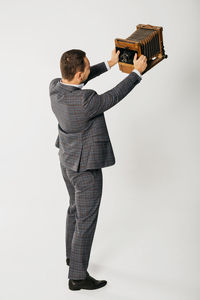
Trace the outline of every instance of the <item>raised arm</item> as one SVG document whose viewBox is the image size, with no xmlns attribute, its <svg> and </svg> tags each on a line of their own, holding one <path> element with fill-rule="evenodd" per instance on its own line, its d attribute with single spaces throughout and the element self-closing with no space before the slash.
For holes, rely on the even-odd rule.
<svg viewBox="0 0 200 300">
<path fill-rule="evenodd" d="M 96 91 L 89 89 L 85 90 L 85 92 L 83 96 L 82 103 L 88 117 L 88 118 L 92 118 L 100 114 L 109 109 L 115 105 L 123 99 L 141 80 L 141 78 L 136 72 L 132 72 L 123 80 L 113 88 L 104 93 L 100 95 L 96 93 Z"/>
<path fill-rule="evenodd" d="M 100 95 L 97 94 L 96 91 L 90 89 L 86 90 L 83 96 L 82 103 L 85 110 L 87 114 L 88 118 L 92 118 L 100 114 L 109 109 L 118 103 L 142 80 L 141 73 L 146 69 L 147 65 L 147 60 L 146 56 L 142 55 L 137 60 L 137 52 L 134 57 L 134 64 L 135 68 L 129 75 L 113 88 L 106 92 Z"/>
<path fill-rule="evenodd" d="M 108 70 L 118 62 L 119 58 L 120 51 L 118 50 L 116 53 L 116 48 L 114 48 L 111 55 L 111 59 L 107 61 L 99 63 L 90 67 L 90 73 L 87 79 L 84 83 L 84 85 L 90 80 L 100 75 Z"/>
<path fill-rule="evenodd" d="M 101 63 L 96 64 L 90 67 L 90 73 L 87 79 L 84 83 L 84 85 L 90 80 L 98 76 L 107 71 L 108 71 L 108 69 L 105 62 L 101 62 Z"/>
</svg>

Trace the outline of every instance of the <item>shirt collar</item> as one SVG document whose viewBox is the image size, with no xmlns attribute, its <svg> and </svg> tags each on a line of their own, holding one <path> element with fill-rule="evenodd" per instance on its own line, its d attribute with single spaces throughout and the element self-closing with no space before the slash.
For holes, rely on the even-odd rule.
<svg viewBox="0 0 200 300">
<path fill-rule="evenodd" d="M 63 83 L 60 79 L 60 83 L 64 85 L 74 86 L 75 87 L 82 88 L 84 85 L 84 83 L 78 84 L 80 85 L 73 84 L 69 84 Z"/>
</svg>

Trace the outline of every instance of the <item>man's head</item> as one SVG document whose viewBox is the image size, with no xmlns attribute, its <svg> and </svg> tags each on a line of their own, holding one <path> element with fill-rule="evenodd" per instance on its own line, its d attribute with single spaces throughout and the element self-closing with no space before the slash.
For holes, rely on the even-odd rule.
<svg viewBox="0 0 200 300">
<path fill-rule="evenodd" d="M 82 83 L 87 79 L 90 72 L 90 63 L 84 51 L 77 49 L 73 49 L 63 53 L 60 60 L 60 68 L 62 76 L 62 81 L 66 83 L 74 84 L 78 84 Z"/>
</svg>

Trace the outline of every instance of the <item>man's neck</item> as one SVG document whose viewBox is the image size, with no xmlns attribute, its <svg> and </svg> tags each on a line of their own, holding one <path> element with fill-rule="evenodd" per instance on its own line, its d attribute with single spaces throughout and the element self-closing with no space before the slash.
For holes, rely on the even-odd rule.
<svg viewBox="0 0 200 300">
<path fill-rule="evenodd" d="M 82 82 L 72 81 L 74 80 L 70 81 L 67 80 L 62 78 L 61 81 L 66 84 L 71 84 L 80 85 L 81 83 Z"/>
<path fill-rule="evenodd" d="M 70 83 L 72 82 L 69 83 L 63 82 L 61 78 L 60 83 L 64 85 L 69 85 L 74 86 L 80 88 L 82 88 L 84 85 L 84 83 L 74 84 L 76 83 Z M 68 80 L 67 82 L 69 82 Z M 66 81 L 66 80 L 65 79 L 65 81 Z"/>
</svg>

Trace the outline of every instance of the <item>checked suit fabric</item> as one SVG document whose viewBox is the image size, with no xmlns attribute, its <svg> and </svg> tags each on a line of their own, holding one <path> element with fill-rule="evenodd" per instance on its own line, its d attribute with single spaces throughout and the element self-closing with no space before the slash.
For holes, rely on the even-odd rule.
<svg viewBox="0 0 200 300">
<path fill-rule="evenodd" d="M 66 257 L 70 258 L 70 262 L 68 278 L 73 279 L 84 279 L 86 276 L 91 250 L 93 240 L 96 227 L 101 199 L 103 183 L 102 168 L 110 166 L 115 164 L 115 158 L 105 119 L 104 112 L 111 108 L 121 101 L 142 79 L 136 72 L 132 72 L 113 88 L 106 92 L 100 95 L 95 91 L 91 89 L 79 88 L 75 86 L 64 85 L 60 82 L 61 78 L 56 78 L 51 81 L 49 87 L 49 92 L 52 110 L 58 122 L 58 134 L 55 145 L 60 150 L 58 152 L 62 174 L 67 188 L 70 200 L 66 218 L 66 230 L 65 234 L 66 248 Z M 91 66 L 88 78 L 84 83 L 84 85 L 90 80 L 100 75 L 108 70 L 105 63 L 103 62 L 98 64 Z"/>
<path fill-rule="evenodd" d="M 70 258 L 70 262 L 68 278 L 75 279 L 82 279 L 86 278 L 86 274 L 89 262 L 90 254 L 95 231 L 97 222 L 102 193 L 102 169 L 94 169 L 78 172 L 69 169 L 61 165 L 61 169 L 70 197 L 70 204 L 67 211 L 66 226 L 66 257 Z"/>
</svg>

